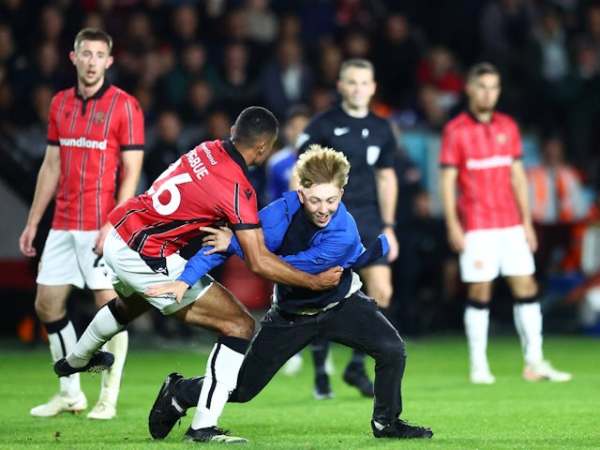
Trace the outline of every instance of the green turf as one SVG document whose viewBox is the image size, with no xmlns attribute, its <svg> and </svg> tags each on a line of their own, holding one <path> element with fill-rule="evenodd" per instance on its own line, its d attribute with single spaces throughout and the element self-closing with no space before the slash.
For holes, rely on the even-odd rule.
<svg viewBox="0 0 600 450">
<path fill-rule="evenodd" d="M 221 425 L 251 440 L 245 448 L 317 449 L 416 448 L 464 449 L 518 448 L 522 449 L 547 448 L 561 449 L 582 448 L 600 448 L 600 395 L 598 342 L 592 339 L 567 337 L 546 339 L 546 355 L 557 367 L 571 370 L 576 378 L 568 384 L 526 383 L 520 379 L 521 361 L 516 338 L 493 338 L 489 349 L 490 361 L 498 382 L 492 386 L 472 386 L 466 382 L 466 352 L 463 337 L 448 337 L 407 342 L 409 356 L 404 385 L 404 417 L 412 422 L 430 426 L 436 435 L 429 441 L 402 441 L 376 440 L 371 437 L 369 425 L 371 401 L 357 397 L 357 393 L 342 382 L 339 375 L 350 354 L 346 348 L 335 347 L 334 357 L 337 373 L 332 379 L 336 399 L 318 402 L 312 399 L 312 365 L 305 356 L 305 364 L 299 376 L 289 378 L 279 374 L 252 403 L 227 405 Z M 187 351 L 157 351 L 133 350 L 127 363 L 117 419 L 109 422 L 91 422 L 81 415 L 66 414 L 52 419 L 36 419 L 29 417 L 28 410 L 51 395 L 57 383 L 50 373 L 49 355 L 44 351 L 14 351 L 0 348 L 0 400 L 0 448 L 122 449 L 191 447 L 180 440 L 191 419 L 187 416 L 165 441 L 153 442 L 149 437 L 146 424 L 147 413 L 164 375 L 175 369 L 189 375 L 201 373 L 206 355 Z M 97 397 L 99 377 L 85 374 L 82 384 L 91 404 Z"/>
</svg>

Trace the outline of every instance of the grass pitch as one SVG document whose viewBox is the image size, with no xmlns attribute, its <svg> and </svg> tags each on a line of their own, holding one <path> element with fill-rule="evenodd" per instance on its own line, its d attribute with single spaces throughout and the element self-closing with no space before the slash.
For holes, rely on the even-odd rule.
<svg viewBox="0 0 600 450">
<path fill-rule="evenodd" d="M 471 386 L 467 380 L 467 358 L 464 337 L 450 337 L 408 341 L 408 362 L 404 380 L 404 418 L 417 424 L 430 426 L 435 434 L 431 441 L 397 441 L 374 439 L 370 433 L 369 422 L 372 404 L 342 382 L 341 373 L 350 353 L 346 347 L 334 347 L 335 374 L 332 378 L 335 399 L 315 402 L 312 397 L 312 364 L 305 350 L 303 370 L 295 377 L 276 376 L 263 392 L 250 403 L 227 405 L 220 425 L 251 440 L 248 449 L 362 449 L 371 448 L 508 449 L 551 449 L 600 448 L 600 381 L 598 341 L 590 338 L 563 337 L 545 339 L 546 355 L 557 367 L 574 372 L 574 381 L 565 384 L 527 383 L 521 379 L 521 355 L 516 337 L 491 338 L 489 351 L 490 361 L 498 382 L 491 386 Z M 137 449 L 190 448 L 190 444 L 182 442 L 182 437 L 191 420 L 190 413 L 165 441 L 152 441 L 147 431 L 147 414 L 164 376 L 174 370 L 190 375 L 202 373 L 207 354 L 189 351 L 153 351 L 132 349 L 126 366 L 117 419 L 107 422 L 89 421 L 82 415 L 64 414 L 56 418 L 36 419 L 29 416 L 29 409 L 50 397 L 56 390 L 57 383 L 50 371 L 48 350 L 20 351 L 0 347 L 0 400 L 0 448 L 105 449 Z M 86 374 L 81 378 L 91 408 L 97 398 L 100 376 Z"/>
</svg>

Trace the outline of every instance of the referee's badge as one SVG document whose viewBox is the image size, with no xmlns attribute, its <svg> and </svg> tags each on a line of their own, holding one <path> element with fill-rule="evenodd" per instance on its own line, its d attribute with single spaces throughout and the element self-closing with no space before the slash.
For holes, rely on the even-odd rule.
<svg viewBox="0 0 600 450">
<path fill-rule="evenodd" d="M 380 153 L 380 147 L 375 145 L 372 145 L 367 147 L 367 153 L 366 157 L 368 165 L 374 165 L 377 161 L 379 157 Z"/>
<path fill-rule="evenodd" d="M 506 134 L 502 133 L 500 133 L 496 135 L 496 139 L 499 144 L 505 144 L 507 141 L 508 140 Z"/>
</svg>

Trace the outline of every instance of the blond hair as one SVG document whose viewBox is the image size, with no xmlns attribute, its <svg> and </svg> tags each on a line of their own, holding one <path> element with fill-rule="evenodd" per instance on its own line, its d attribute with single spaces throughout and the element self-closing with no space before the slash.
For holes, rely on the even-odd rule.
<svg viewBox="0 0 600 450">
<path fill-rule="evenodd" d="M 350 164 L 344 154 L 331 148 L 323 147 L 317 144 L 312 144 L 305 153 L 301 154 L 294 168 L 294 177 L 303 188 L 309 188 L 317 184 L 323 184 L 332 183 L 341 189 L 347 184 L 350 168 Z"/>
<path fill-rule="evenodd" d="M 344 61 L 341 65 L 339 73 L 339 78 L 342 78 L 346 70 L 353 68 L 366 69 L 370 70 L 374 77 L 375 71 L 373 64 L 369 60 L 361 58 L 352 58 Z"/>
</svg>

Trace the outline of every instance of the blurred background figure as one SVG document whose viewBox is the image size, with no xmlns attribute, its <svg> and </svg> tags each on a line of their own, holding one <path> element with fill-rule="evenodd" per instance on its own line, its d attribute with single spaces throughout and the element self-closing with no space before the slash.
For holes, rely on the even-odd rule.
<svg viewBox="0 0 600 450">
<path fill-rule="evenodd" d="M 167 168 L 172 161 L 176 161 L 181 155 L 190 149 L 187 142 L 182 142 L 182 135 L 181 137 L 182 125 L 181 120 L 177 112 L 173 110 L 165 110 L 159 114 L 157 121 L 156 136 L 151 147 L 147 150 L 144 163 L 143 170 L 148 187 Z"/>
<path fill-rule="evenodd" d="M 283 117 L 290 107 L 296 104 L 308 102 L 313 83 L 313 76 L 309 67 L 304 64 L 302 49 L 299 41 L 295 39 L 290 39 L 279 42 L 276 59 L 268 65 L 261 79 L 261 90 L 264 94 L 266 106 L 279 116 Z"/>
<path fill-rule="evenodd" d="M 587 215 L 589 204 L 583 189 L 581 177 L 576 169 L 565 160 L 563 139 L 557 135 L 552 135 L 545 138 L 542 144 L 542 159 L 540 164 L 529 168 L 527 172 L 529 184 L 529 195 L 532 214 L 539 243 L 539 249 L 536 253 L 536 267 L 540 278 L 545 279 L 550 272 L 558 273 L 566 262 L 572 246 L 571 241 L 573 226 Z"/>
<path fill-rule="evenodd" d="M 270 202 L 282 196 L 282 194 L 290 190 L 290 185 L 292 170 L 297 159 L 297 150 L 296 145 L 299 137 L 306 127 L 311 117 L 310 111 L 306 106 L 299 104 L 289 110 L 283 128 L 283 147 L 272 155 L 268 161 L 267 166 L 267 178 L 268 182 L 267 189 L 268 201 Z"/>
</svg>

